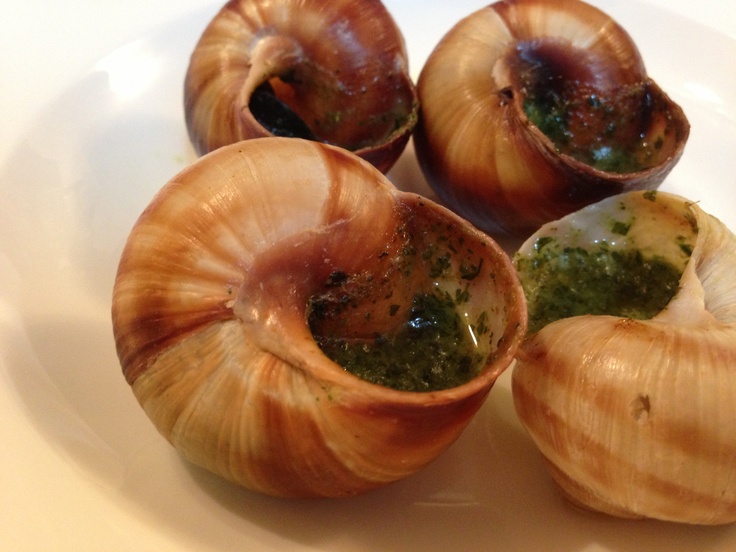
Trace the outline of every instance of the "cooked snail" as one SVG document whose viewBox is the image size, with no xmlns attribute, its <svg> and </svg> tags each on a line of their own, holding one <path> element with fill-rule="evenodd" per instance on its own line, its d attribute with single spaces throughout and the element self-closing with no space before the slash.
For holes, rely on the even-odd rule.
<svg viewBox="0 0 736 552">
<path fill-rule="evenodd" d="M 431 461 L 456 439 L 484 400 L 498 375 L 509 366 L 526 332 L 526 309 L 522 290 L 510 259 L 493 241 L 453 213 L 414 194 L 399 191 L 375 168 L 344 149 L 300 139 L 272 137 L 225 146 L 201 158 L 166 184 L 135 224 L 123 251 L 114 288 L 112 309 L 114 336 L 123 371 L 138 400 L 159 431 L 190 461 L 251 489 L 274 496 L 351 496 L 405 477 Z"/>
<path fill-rule="evenodd" d="M 697 524 L 721 524 L 736 521 L 736 317 L 736 238 L 723 224 L 690 201 L 669 193 L 637 191 L 609 198 L 541 228 L 519 250 L 514 259 L 528 298 L 531 334 L 520 351 L 511 380 L 517 415 L 542 453 L 555 481 L 572 501 L 588 508 L 623 517 L 643 517 Z"/>
<path fill-rule="evenodd" d="M 453 27 L 431 53 L 419 77 L 420 119 L 414 134 L 418 161 L 441 201 L 488 233 L 528 234 L 541 225 L 608 196 L 630 190 L 656 188 L 680 159 L 690 130 L 686 115 L 647 75 L 640 53 L 625 30 L 601 10 L 578 0 L 507 0 L 494 3 L 467 16 Z"/>
<path fill-rule="evenodd" d="M 197 152 L 202 154 L 239 140 L 277 135 L 306 138 L 336 145 L 353 151 L 386 173 L 401 154 L 415 125 L 418 110 L 415 87 L 409 75 L 404 39 L 391 16 L 379 0 L 339 0 L 326 3 L 322 0 L 230 0 L 211 21 L 195 47 L 185 79 L 185 115 L 190 138 Z"/>
</svg>

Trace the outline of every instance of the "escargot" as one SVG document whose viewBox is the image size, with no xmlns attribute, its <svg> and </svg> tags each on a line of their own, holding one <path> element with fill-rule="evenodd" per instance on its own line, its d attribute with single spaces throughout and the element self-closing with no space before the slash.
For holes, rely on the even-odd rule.
<svg viewBox="0 0 736 552">
<path fill-rule="evenodd" d="M 337 0 L 327 4 L 321 0 L 230 0 L 216 15 L 204 31 L 191 56 L 184 84 L 185 115 L 189 136 L 199 155 L 240 140 L 268 136 L 288 136 L 314 140 L 339 146 L 354 152 L 386 173 L 404 150 L 416 122 L 418 109 L 415 86 L 409 74 L 407 54 L 403 37 L 393 18 L 379 0 Z"/>
<path fill-rule="evenodd" d="M 648 518 L 695 524 L 722 524 L 736 521 L 736 303 L 736 236 L 721 222 L 684 197 L 658 191 L 638 191 L 608 198 L 540 228 L 514 256 L 527 295 L 531 333 L 520 350 L 511 380 L 517 415 L 542 453 L 551 474 L 565 495 L 578 505 L 619 517 Z"/>
<path fill-rule="evenodd" d="M 527 236 L 539 226 L 609 196 L 631 190 L 656 188 L 680 159 L 689 134 L 689 123 L 682 109 L 647 76 L 641 55 L 629 34 L 608 15 L 581 0 L 502 0 L 481 9 L 460 20 L 437 45 L 425 63 L 417 83 L 420 102 L 420 119 L 414 134 L 417 158 L 425 175 L 441 201 L 489 233 Z"/>
<path fill-rule="evenodd" d="M 253 490 L 270 495 L 290 497 L 336 497 L 354 495 L 397 480 L 420 470 L 454 441 L 484 401 L 498 375 L 509 366 L 526 332 L 526 310 L 523 292 L 510 258 L 495 242 L 450 211 L 419 196 L 398 190 L 375 167 L 344 149 L 298 138 L 273 137 L 249 140 L 222 147 L 202 157 L 163 186 L 134 225 L 123 250 L 113 290 L 112 319 L 117 350 L 124 376 L 153 424 L 189 461 Z"/>
</svg>

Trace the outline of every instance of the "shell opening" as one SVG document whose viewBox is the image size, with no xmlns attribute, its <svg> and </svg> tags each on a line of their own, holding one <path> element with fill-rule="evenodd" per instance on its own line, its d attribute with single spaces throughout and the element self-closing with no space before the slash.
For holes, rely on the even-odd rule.
<svg viewBox="0 0 736 552">
<path fill-rule="evenodd" d="M 293 111 L 289 105 L 276 94 L 274 84 L 282 83 L 282 79 L 273 79 L 261 85 L 254 91 L 249 104 L 249 108 L 256 120 L 274 136 L 303 138 L 309 140 L 315 140 L 316 138 L 307 124 Z"/>
<path fill-rule="evenodd" d="M 248 104 L 251 114 L 267 131 L 276 136 L 297 137 L 340 146 L 351 151 L 356 151 L 385 143 L 400 129 L 413 126 L 417 108 L 414 98 L 413 82 L 399 71 L 385 73 L 358 82 L 355 75 L 343 75 L 339 69 L 331 70 L 303 56 L 288 67 L 282 67 L 279 74 L 270 76 L 252 91 Z M 277 57 L 283 54 L 276 52 Z"/>
<path fill-rule="evenodd" d="M 528 302 L 529 329 L 532 333 L 557 320 L 585 314 L 618 316 L 641 320 L 651 319 L 661 312 L 672 300 L 679 290 L 680 280 L 692 253 L 697 233 L 684 203 L 657 201 L 657 192 L 643 192 L 610 198 L 545 226 L 525 243 L 514 258 Z M 663 226 L 666 233 L 654 232 L 657 225 Z M 658 240 L 662 235 L 669 236 L 666 240 Z"/>
<path fill-rule="evenodd" d="M 333 271 L 309 298 L 307 309 L 308 324 L 315 340 L 326 356 L 349 372 L 369 382 L 398 390 L 418 392 L 442 390 L 459 386 L 478 376 L 494 358 L 493 353 L 500 348 L 499 339 L 507 333 L 507 314 L 502 306 L 503 296 L 496 291 L 487 251 L 470 241 L 456 226 L 440 219 L 433 210 L 422 207 L 421 201 L 417 206 L 424 211 L 420 216 L 414 209 L 405 209 L 404 224 L 386 251 L 379 253 L 377 266 L 389 267 L 378 273 L 349 273 L 341 270 Z"/>
<path fill-rule="evenodd" d="M 549 39 L 523 42 L 518 45 L 511 61 L 521 94 L 521 106 L 526 116 L 553 144 L 556 150 L 600 171 L 623 174 L 640 172 L 659 165 L 674 154 L 684 132 L 676 123 L 672 110 L 677 109 L 649 78 L 632 82 L 617 82 L 613 77 L 601 74 L 602 61 L 591 58 L 589 53 L 572 49 L 566 42 Z"/>
</svg>

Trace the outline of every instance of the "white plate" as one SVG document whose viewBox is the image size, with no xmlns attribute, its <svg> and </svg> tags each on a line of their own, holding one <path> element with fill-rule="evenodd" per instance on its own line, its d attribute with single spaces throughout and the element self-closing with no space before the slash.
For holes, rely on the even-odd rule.
<svg viewBox="0 0 736 552">
<path fill-rule="evenodd" d="M 114 350 L 109 317 L 110 294 L 118 257 L 130 227 L 158 188 L 195 158 L 186 135 L 181 104 L 182 80 L 188 57 L 212 10 L 207 10 L 139 38 L 100 60 L 87 74 L 42 112 L 24 137 L 17 141 L 0 178 L 0 366 L 4 445 L 0 454 L 0 539 L 5 550 L 329 550 L 352 551 L 463 550 L 626 551 L 731 551 L 736 549 L 736 527 L 694 527 L 664 523 L 623 521 L 575 510 L 558 496 L 514 413 L 507 372 L 500 380 L 483 409 L 459 441 L 428 469 L 393 486 L 352 499 L 333 501 L 287 501 L 254 495 L 186 464 L 152 428 L 122 377 Z M 685 109 L 693 128 L 684 157 L 662 188 L 690 197 L 736 230 L 736 86 L 733 64 L 736 54 L 735 40 L 660 8 L 634 0 L 594 2 L 621 22 L 638 43 L 651 75 Z M 436 42 L 458 18 L 488 3 L 483 0 L 456 0 L 452 2 L 386 1 L 405 34 L 415 77 Z M 410 149 L 391 174 L 401 186 L 423 187 Z"/>
</svg>

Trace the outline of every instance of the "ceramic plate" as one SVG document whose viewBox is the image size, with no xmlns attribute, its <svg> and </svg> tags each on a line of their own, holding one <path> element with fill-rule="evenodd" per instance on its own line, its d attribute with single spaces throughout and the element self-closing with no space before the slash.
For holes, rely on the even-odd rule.
<svg viewBox="0 0 736 552">
<path fill-rule="evenodd" d="M 132 224 L 159 188 L 195 158 L 185 130 L 182 106 L 182 80 L 191 51 L 212 10 L 178 20 L 105 56 L 37 118 L 25 137 L 18 140 L 0 179 L 0 346 L 5 380 L 0 397 L 12 412 L 0 461 L 6 527 L 13 527 L 11 549 L 138 550 L 440 551 L 453 550 L 546 551 L 731 551 L 736 549 L 736 527 L 695 527 L 648 521 L 625 521 L 579 511 L 560 498 L 514 413 L 507 372 L 492 391 L 488 401 L 458 442 L 423 472 L 387 488 L 347 500 L 299 501 L 266 498 L 233 486 L 183 461 L 149 423 L 122 377 L 114 350 L 109 312 L 112 285 L 120 252 Z M 661 188 L 691 198 L 736 230 L 736 90 L 733 67 L 736 45 L 732 39 L 661 9 L 632 0 L 595 2 L 614 17 L 635 37 L 652 77 L 685 109 L 693 128 L 683 159 Z M 386 1 L 404 33 L 415 78 L 433 46 L 456 20 L 487 3 L 475 0 L 433 1 Z M 390 175 L 399 186 L 426 191 L 410 147 Z"/>
</svg>

